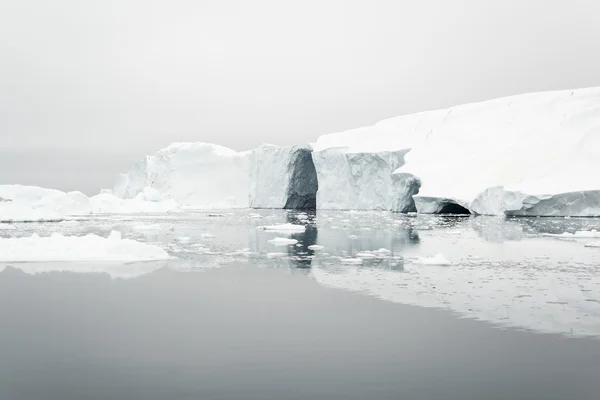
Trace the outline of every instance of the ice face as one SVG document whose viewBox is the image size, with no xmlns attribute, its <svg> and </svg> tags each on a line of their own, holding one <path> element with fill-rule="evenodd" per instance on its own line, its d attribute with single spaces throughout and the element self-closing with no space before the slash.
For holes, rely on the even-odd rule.
<svg viewBox="0 0 600 400">
<path fill-rule="evenodd" d="M 314 209 L 316 205 L 316 195 L 318 187 L 317 176 L 311 154 L 312 150 L 304 146 L 281 147 L 269 145 L 264 145 L 252 151 L 250 162 L 250 188 L 249 199 L 250 207 L 257 208 Z"/>
<path fill-rule="evenodd" d="M 403 188 L 403 182 L 402 177 L 392 177 L 392 173 L 403 164 L 406 150 L 372 153 L 350 153 L 347 148 L 332 148 L 313 152 L 313 158 L 318 178 L 317 209 L 348 210 L 352 209 L 361 210 L 375 210 L 410 209 L 410 201 L 403 198 L 407 195 L 400 195 Z M 398 205 L 398 200 L 401 196 L 407 203 Z M 407 192 L 414 191 L 414 182 L 411 187 Z"/>
<path fill-rule="evenodd" d="M 143 160 L 135 164 L 131 171 L 120 176 L 114 188 L 115 195 L 122 198 L 134 198 L 147 187 L 151 187 L 171 199 L 184 206 L 200 208 L 244 208 L 248 206 L 249 166 L 250 152 L 238 152 L 219 145 L 204 143 L 175 143 L 159 151 L 156 155 L 147 157 Z"/>
</svg>

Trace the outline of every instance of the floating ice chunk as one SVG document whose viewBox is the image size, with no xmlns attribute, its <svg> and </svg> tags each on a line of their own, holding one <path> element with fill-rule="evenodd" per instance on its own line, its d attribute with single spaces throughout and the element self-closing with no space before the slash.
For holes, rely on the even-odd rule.
<svg viewBox="0 0 600 400">
<path fill-rule="evenodd" d="M 257 227 L 257 229 L 262 230 L 273 232 L 305 232 L 307 228 L 303 225 L 297 225 L 289 223 L 287 224 L 267 226 L 263 226 Z"/>
<path fill-rule="evenodd" d="M 354 265 L 359 265 L 363 263 L 363 260 L 360 258 L 343 258 L 339 261 L 343 264 Z"/>
<path fill-rule="evenodd" d="M 594 241 L 596 242 L 591 242 L 587 243 L 583 246 L 588 247 L 600 248 L 600 241 Z"/>
<path fill-rule="evenodd" d="M 361 251 L 363 252 L 358 252 L 356 255 L 356 257 L 364 259 L 374 259 L 378 258 L 378 256 L 372 252 L 366 251 Z"/>
<path fill-rule="evenodd" d="M 446 257 L 442 254 L 438 254 L 433 257 L 419 257 L 416 261 L 417 264 L 428 265 L 438 265 L 442 266 L 447 265 L 451 265 L 451 262 L 445 258 Z"/>
<path fill-rule="evenodd" d="M 279 237 L 268 241 L 268 242 L 277 246 L 281 246 L 292 245 L 298 243 L 298 240 L 289 238 L 283 238 Z"/>
<path fill-rule="evenodd" d="M 594 229 L 595 230 L 587 231 L 577 231 L 573 233 L 566 232 L 559 234 L 544 234 L 547 236 L 561 237 L 570 238 L 600 238 L 600 232 Z"/>
<path fill-rule="evenodd" d="M 271 252 L 273 253 L 268 253 L 265 255 L 269 258 L 275 258 L 287 256 L 289 254 L 278 252 Z"/>
<path fill-rule="evenodd" d="M 140 261 L 163 260 L 171 258 L 164 250 L 158 247 L 128 239 L 123 239 L 120 232 L 112 231 L 108 238 L 101 237 L 93 234 L 82 236 L 66 236 L 56 233 L 49 237 L 41 237 L 35 234 L 29 237 L 0 239 L 0 260 L 10 262 L 64 261 L 95 261 L 118 262 L 135 262 Z"/>
<path fill-rule="evenodd" d="M 209 233 L 204 233 L 200 235 L 202 238 L 214 238 L 215 236 Z"/>
<path fill-rule="evenodd" d="M 324 249 L 324 246 L 318 245 L 312 245 L 308 246 L 308 249 L 311 250 L 315 251 Z"/>
</svg>

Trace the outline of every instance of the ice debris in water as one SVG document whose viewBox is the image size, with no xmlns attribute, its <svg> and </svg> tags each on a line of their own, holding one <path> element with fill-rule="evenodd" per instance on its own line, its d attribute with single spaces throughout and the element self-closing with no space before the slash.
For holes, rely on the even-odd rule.
<svg viewBox="0 0 600 400">
<path fill-rule="evenodd" d="M 85 236 L 64 236 L 56 232 L 48 237 L 41 237 L 34 233 L 30 237 L 14 238 L 0 238 L 0 260 L 12 262 L 70 261 L 91 261 L 124 262 L 163 260 L 171 258 L 162 248 L 129 239 L 123 239 L 121 233 L 113 230 L 107 238 L 101 237 L 94 234 L 89 234 Z"/>
<path fill-rule="evenodd" d="M 438 254 L 432 257 L 421 257 L 417 258 L 416 262 L 417 264 L 428 265 L 441 265 L 439 266 L 447 265 L 451 265 L 451 262 L 445 258 L 446 257 L 442 254 Z"/>
<path fill-rule="evenodd" d="M 266 226 L 261 226 L 257 227 L 257 229 L 262 230 L 273 232 L 305 232 L 306 228 L 304 225 L 297 225 L 289 223 L 287 224 L 276 225 Z"/>
<path fill-rule="evenodd" d="M 299 240 L 288 238 L 284 238 L 278 237 L 268 241 L 268 242 L 277 246 L 293 245 L 299 242 L 297 241 Z"/>
</svg>

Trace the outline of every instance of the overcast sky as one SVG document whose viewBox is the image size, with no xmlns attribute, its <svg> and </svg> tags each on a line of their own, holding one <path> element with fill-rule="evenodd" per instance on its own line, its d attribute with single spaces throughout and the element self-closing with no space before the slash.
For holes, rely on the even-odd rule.
<svg viewBox="0 0 600 400">
<path fill-rule="evenodd" d="M 112 185 L 115 174 L 126 170 L 134 161 L 175 141 L 212 141 L 242 151 L 266 142 L 282 145 L 314 141 L 318 135 L 368 125 L 387 117 L 525 92 L 600 85 L 599 22 L 600 0 L 358 0 L 247 0 L 241 1 L 219 0 L 0 0 L 0 183 L 27 183 L 91 193 Z"/>
</svg>

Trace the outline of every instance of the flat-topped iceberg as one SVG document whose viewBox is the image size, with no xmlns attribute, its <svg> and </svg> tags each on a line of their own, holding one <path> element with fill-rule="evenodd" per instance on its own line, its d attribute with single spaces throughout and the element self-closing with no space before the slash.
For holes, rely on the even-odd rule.
<svg viewBox="0 0 600 400">
<path fill-rule="evenodd" d="M 129 172 L 120 176 L 114 188 L 114 192 L 117 197 L 128 199 L 134 198 L 147 187 L 153 188 L 181 205 L 190 207 L 215 209 L 224 208 L 248 208 L 249 164 L 250 152 L 238 152 L 217 144 L 200 143 L 175 143 L 135 164 Z"/>
<path fill-rule="evenodd" d="M 372 126 L 319 137 L 313 152 L 321 192 L 317 197 L 318 208 L 390 209 L 383 200 L 393 191 L 392 205 L 396 199 L 414 197 L 416 210 L 423 213 L 460 213 L 467 212 L 497 215 L 559 215 L 600 216 L 600 184 L 593 174 L 600 169 L 600 87 L 577 90 L 531 93 L 403 116 L 382 121 Z M 376 155 L 386 152 L 406 152 L 400 167 L 393 171 L 394 179 L 388 179 L 385 165 L 380 165 Z M 351 154 L 362 154 L 371 160 L 356 168 L 356 174 L 370 177 L 359 183 L 351 173 L 344 158 Z M 329 184 L 322 177 L 334 182 L 333 175 L 339 179 L 335 184 L 337 190 L 327 190 Z M 397 186 L 392 189 L 386 181 L 393 182 Z M 348 198 L 342 202 L 339 197 L 347 194 Z M 369 196 L 366 202 L 361 196 Z"/>
<path fill-rule="evenodd" d="M 406 157 L 406 164 L 397 170 L 420 178 L 422 185 L 418 195 L 428 201 L 416 201 L 418 210 L 420 203 L 428 207 L 438 199 L 445 201 L 450 200 L 474 213 L 500 215 L 561 215 L 600 216 L 600 184 L 594 174 L 600 170 L 600 88 L 526 94 L 449 108 L 443 120 L 439 120 L 439 111 L 431 115 L 437 122 L 423 140 L 415 145 Z"/>
</svg>

